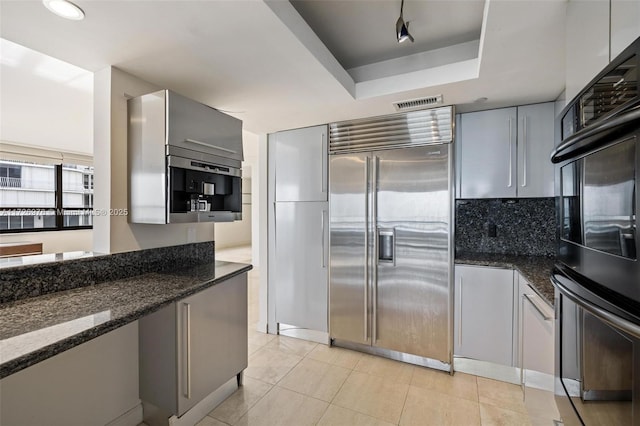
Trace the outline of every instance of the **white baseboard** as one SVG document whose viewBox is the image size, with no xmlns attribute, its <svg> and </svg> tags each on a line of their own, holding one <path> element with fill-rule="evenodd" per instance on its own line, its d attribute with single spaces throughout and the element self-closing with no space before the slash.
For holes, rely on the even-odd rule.
<svg viewBox="0 0 640 426">
<path fill-rule="evenodd" d="M 551 392 L 554 392 L 554 386 L 555 378 L 553 375 L 532 370 L 525 370 L 525 386 L 528 387 Z"/>
<path fill-rule="evenodd" d="M 471 374 L 478 376 L 510 383 L 520 385 L 520 370 L 515 367 L 500 365 L 489 362 L 459 357 L 454 357 L 453 367 L 455 372 L 461 372 Z"/>
<path fill-rule="evenodd" d="M 256 328 L 258 332 L 267 333 L 267 323 L 262 321 L 259 321 Z"/>
<path fill-rule="evenodd" d="M 235 376 L 224 384 L 214 392 L 210 394 L 185 413 L 180 417 L 173 416 L 169 418 L 169 426 L 194 426 L 210 412 L 238 389 L 237 379 Z"/>
<path fill-rule="evenodd" d="M 128 411 L 117 418 L 108 423 L 106 426 L 136 426 L 143 422 L 143 409 L 141 401 L 140 403 Z"/>
<path fill-rule="evenodd" d="M 301 328 L 289 325 L 283 324 L 279 324 L 279 334 L 285 336 L 301 339 L 323 344 L 328 345 L 330 340 L 327 332 L 318 331 L 309 329 Z"/>
</svg>

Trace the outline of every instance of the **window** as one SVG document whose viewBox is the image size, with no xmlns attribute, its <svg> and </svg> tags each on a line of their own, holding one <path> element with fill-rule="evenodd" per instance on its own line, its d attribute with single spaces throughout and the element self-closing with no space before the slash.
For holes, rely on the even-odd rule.
<svg viewBox="0 0 640 426">
<path fill-rule="evenodd" d="M 4 187 L 17 188 L 21 187 L 21 165 L 16 165 L 6 164 L 0 163 L 0 187 Z"/>
<path fill-rule="evenodd" d="M 93 215 L 93 167 L 73 164 L 59 164 L 55 165 L 5 160 L 0 160 L 0 233 L 24 232 L 28 231 L 91 228 Z"/>
</svg>

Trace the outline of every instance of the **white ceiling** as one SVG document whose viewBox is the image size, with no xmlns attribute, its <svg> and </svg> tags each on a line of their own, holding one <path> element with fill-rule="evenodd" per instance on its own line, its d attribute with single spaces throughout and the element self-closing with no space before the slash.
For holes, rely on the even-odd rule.
<svg viewBox="0 0 640 426">
<path fill-rule="evenodd" d="M 398 43 L 396 39 L 395 25 L 400 13 L 400 0 L 383 1 L 377 0 L 327 0 L 323 1 L 291 0 L 291 3 L 345 69 L 352 68 L 479 39 L 481 32 L 484 4 L 484 0 L 404 0 L 403 19 L 409 23 L 409 32 L 415 39 L 414 43 L 408 42 Z"/>
<path fill-rule="evenodd" d="M 443 93 L 446 104 L 458 104 L 461 111 L 554 100 L 564 89 L 565 0 L 490 0 L 484 10 L 480 44 L 476 42 L 477 58 L 425 70 L 399 71 L 392 77 L 372 77 L 372 81 L 356 81 L 320 41 L 291 4 L 283 0 L 130 1 L 75 0 L 87 15 L 84 21 L 67 21 L 52 14 L 38 1 L 14 1 L 0 0 L 0 36 L 4 38 L 91 71 L 114 66 L 159 86 L 168 88 L 230 113 L 243 120 L 245 129 L 257 134 L 346 119 L 394 113 L 392 102 Z M 353 15 L 354 28 L 364 23 L 368 31 L 379 31 L 392 36 L 399 2 L 380 0 L 395 15 L 390 25 L 366 25 L 368 14 Z M 416 17 L 409 29 L 416 38 L 421 31 Z M 455 27 L 458 23 L 455 17 L 441 17 L 442 23 Z M 410 8 L 414 1 L 405 3 L 405 18 L 411 22 Z M 442 49 L 431 51 L 431 58 L 441 56 Z M 489 98 L 484 104 L 473 103 L 479 97 Z M 429 49 L 436 49 L 441 41 L 434 41 Z M 392 68 L 400 62 L 390 62 L 385 65 Z M 366 56 L 378 60 L 383 56 Z"/>
</svg>

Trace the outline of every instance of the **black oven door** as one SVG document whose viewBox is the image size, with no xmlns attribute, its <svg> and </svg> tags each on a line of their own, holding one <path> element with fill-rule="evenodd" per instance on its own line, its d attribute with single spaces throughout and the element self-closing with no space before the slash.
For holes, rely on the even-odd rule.
<svg viewBox="0 0 640 426">
<path fill-rule="evenodd" d="M 639 312 L 630 312 L 609 302 L 604 298 L 588 290 L 582 278 L 561 266 L 557 266 L 552 276 L 556 298 L 556 403 L 566 425 L 640 425 L 640 321 Z"/>
<path fill-rule="evenodd" d="M 558 233 L 557 260 L 591 280 L 627 298 L 640 303 L 640 269 L 637 251 L 639 240 L 636 215 L 638 210 L 637 187 L 640 159 L 640 105 L 637 110 L 631 112 L 639 117 L 631 120 L 634 124 L 615 134 L 592 140 L 593 144 L 581 152 L 558 164 L 556 176 L 559 196 L 558 211 Z"/>
</svg>

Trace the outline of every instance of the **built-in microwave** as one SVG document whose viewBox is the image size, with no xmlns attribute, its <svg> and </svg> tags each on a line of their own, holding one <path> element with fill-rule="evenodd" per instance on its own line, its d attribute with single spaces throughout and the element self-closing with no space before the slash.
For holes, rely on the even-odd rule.
<svg viewBox="0 0 640 426">
<path fill-rule="evenodd" d="M 551 278 L 555 288 L 556 330 L 556 401 L 565 425 L 586 425 L 617 424 L 640 425 L 640 266 L 638 256 L 639 243 L 637 213 L 640 207 L 637 187 L 640 175 L 640 37 L 615 59 L 570 102 L 559 117 L 561 143 L 552 154 L 552 161 L 556 163 L 557 263 Z"/>
</svg>

